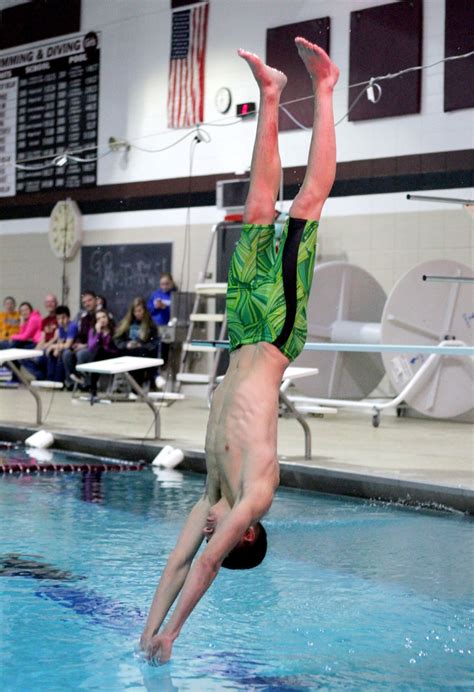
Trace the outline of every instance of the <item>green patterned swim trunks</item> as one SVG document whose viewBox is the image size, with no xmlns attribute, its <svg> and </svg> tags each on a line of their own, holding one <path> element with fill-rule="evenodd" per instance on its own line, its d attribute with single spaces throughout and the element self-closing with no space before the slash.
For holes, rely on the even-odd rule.
<svg viewBox="0 0 474 692">
<path fill-rule="evenodd" d="M 313 278 L 318 222 L 289 218 L 285 226 L 277 254 L 275 247 L 275 225 L 245 225 L 232 257 L 228 277 L 227 302 L 227 320 L 231 352 L 242 345 L 264 342 L 274 344 L 291 362 L 299 355 L 305 344 L 307 332 L 306 308 Z"/>
</svg>

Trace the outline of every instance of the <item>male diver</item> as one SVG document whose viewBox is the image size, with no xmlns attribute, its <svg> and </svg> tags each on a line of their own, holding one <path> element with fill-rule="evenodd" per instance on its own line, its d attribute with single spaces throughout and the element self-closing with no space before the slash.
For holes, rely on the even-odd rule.
<svg viewBox="0 0 474 692">
<path fill-rule="evenodd" d="M 265 530 L 259 520 L 267 513 L 280 480 L 277 454 L 277 428 L 279 389 L 284 371 L 303 349 L 306 336 L 306 307 L 313 275 L 318 219 L 335 178 L 336 158 L 332 94 L 340 72 L 320 47 L 298 37 L 294 41 L 311 79 L 315 98 L 313 130 L 307 169 L 303 183 L 292 204 L 277 254 L 274 241 L 274 211 L 280 182 L 281 164 L 278 149 L 278 112 L 280 95 L 288 79 L 284 74 L 265 65 L 258 56 L 243 50 L 237 51 L 251 69 L 260 89 L 260 105 L 251 168 L 250 186 L 244 213 L 244 226 L 231 261 L 228 280 L 227 307 L 230 348 L 230 363 L 225 377 L 214 393 L 206 436 L 207 485 L 204 494 L 191 511 L 160 579 L 140 642 L 148 658 L 164 664 L 170 657 L 173 644 L 187 618 L 214 580 L 221 566 L 233 569 L 247 569 L 258 565 L 265 556 L 267 542 Z M 164 627 L 160 630 L 167 614 L 179 594 L 176 607 Z M 193 560 L 204 538 L 208 543 L 197 559 Z"/>
</svg>

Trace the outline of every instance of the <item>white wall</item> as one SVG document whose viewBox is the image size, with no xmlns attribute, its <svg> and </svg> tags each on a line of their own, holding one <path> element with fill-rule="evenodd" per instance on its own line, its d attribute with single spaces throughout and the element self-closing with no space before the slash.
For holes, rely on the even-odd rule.
<svg viewBox="0 0 474 692">
<path fill-rule="evenodd" d="M 125 138 L 147 148 L 165 147 L 187 131 L 166 131 L 166 101 L 171 14 L 169 0 L 83 0 L 83 31 L 101 31 L 100 146 L 106 152 L 108 137 Z M 329 199 L 324 210 L 320 250 L 322 259 L 338 256 L 357 263 L 373 273 L 386 290 L 413 264 L 442 255 L 472 266 L 473 224 L 459 206 L 408 202 L 402 193 Z M 350 11 L 383 3 L 387 0 L 211 0 L 207 51 L 205 117 L 207 122 L 222 118 L 214 108 L 214 95 L 223 84 L 232 90 L 234 103 L 258 99 L 258 92 L 247 65 L 235 54 L 240 45 L 264 56 L 266 28 L 324 16 L 331 16 L 331 54 L 342 70 L 335 96 L 336 120 L 347 112 L 347 97 Z M 338 161 L 470 148 L 474 143 L 472 109 L 443 114 L 443 64 L 422 72 L 422 113 L 415 115 L 356 123 L 342 122 L 337 129 Z M 84 217 L 85 245 L 175 240 L 173 267 L 179 283 L 195 281 L 202 264 L 202 246 L 206 243 L 212 224 L 222 220 L 222 213 L 213 207 L 191 209 L 191 276 L 182 278 L 180 248 L 187 210 L 181 209 L 93 215 Z M 61 264 L 50 254 L 47 238 L 48 219 L 34 218 L 0 222 L 0 293 L 11 293 L 40 305 L 46 291 L 60 289 Z M 127 158 L 116 152 L 98 162 L 99 184 L 106 184 L 188 176 L 190 138 L 174 148 L 158 155 L 132 150 Z M 206 127 L 212 137 L 211 143 L 196 146 L 193 174 L 197 175 L 243 170 L 249 165 L 256 122 L 248 121 L 229 127 Z M 423 64 L 442 59 L 444 51 L 444 0 L 424 0 Z M 305 164 L 309 139 L 307 131 L 285 132 L 279 138 L 284 166 Z M 80 256 L 70 264 L 71 305 L 74 310 L 79 300 Z M 453 197 L 473 198 L 474 189 L 436 191 L 431 194 Z"/>
<path fill-rule="evenodd" d="M 100 142 L 102 151 L 106 151 L 108 138 L 112 135 L 151 149 L 161 147 L 177 140 L 184 132 L 167 131 L 166 118 L 167 81 L 171 14 L 168 0 L 83 0 L 83 29 L 102 31 L 101 65 Z M 325 16 L 331 17 L 331 55 L 340 67 L 341 75 L 335 94 L 335 120 L 343 116 L 348 109 L 349 25 L 351 11 L 375 5 L 385 4 L 386 0 L 217 0 L 211 0 L 206 65 L 205 123 L 223 119 L 215 109 L 214 99 L 217 89 L 224 85 L 231 89 L 235 103 L 250 100 L 258 101 L 258 90 L 247 66 L 235 53 L 241 46 L 265 56 L 266 28 Z M 420 114 L 355 123 L 345 120 L 337 127 L 338 161 L 468 148 L 474 143 L 474 121 L 470 110 L 443 113 L 443 90 L 444 66 L 440 64 L 422 72 L 422 109 Z M 125 162 L 121 153 L 110 155 L 99 163 L 99 182 L 103 184 L 187 176 L 189 163 L 189 139 L 171 150 L 158 154 L 149 154 L 133 149 Z M 256 121 L 245 121 L 230 127 L 205 126 L 212 138 L 211 143 L 197 146 L 193 173 L 202 174 L 243 170 L 249 165 Z M 444 0 L 429 0 L 424 3 L 422 62 L 428 64 L 444 58 Z M 305 164 L 310 135 L 306 131 L 284 132 L 279 138 L 284 166 Z M 383 89 L 390 89 L 389 82 L 383 82 Z M 233 121 L 229 115 L 223 122 Z"/>
<path fill-rule="evenodd" d="M 319 237 L 319 261 L 346 260 L 359 265 L 371 273 L 388 293 L 398 278 L 416 264 L 433 259 L 444 258 L 458 261 L 470 267 L 474 267 L 474 225 L 471 217 L 458 205 L 406 201 L 405 193 L 329 199 L 324 210 Z M 212 225 L 223 219 L 221 213 L 213 207 L 191 209 L 190 258 L 190 274 L 181 275 L 186 209 L 90 215 L 84 217 L 84 245 L 132 243 L 173 242 L 173 257 L 172 270 L 180 287 L 193 286 L 202 268 Z M 39 306 L 48 291 L 60 292 L 61 262 L 50 252 L 47 235 L 48 218 L 0 222 L 0 295 L 13 294 L 20 300 L 29 300 Z M 74 311 L 78 308 L 80 284 L 80 252 L 68 264 L 68 273 L 71 289 L 69 304 Z M 473 198 L 474 189 L 426 192 L 426 194 Z M 210 265 L 215 266 L 215 256 Z"/>
</svg>

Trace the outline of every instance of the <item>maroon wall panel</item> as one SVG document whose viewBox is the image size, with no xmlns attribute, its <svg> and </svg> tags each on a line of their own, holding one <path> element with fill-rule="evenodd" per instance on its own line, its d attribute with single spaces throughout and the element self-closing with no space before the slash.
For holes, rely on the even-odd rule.
<svg viewBox="0 0 474 692">
<path fill-rule="evenodd" d="M 311 82 L 303 63 L 300 59 L 294 43 L 295 37 L 302 36 L 312 42 L 316 43 L 329 53 L 330 29 L 330 17 L 316 19 L 267 29 L 266 44 L 266 62 L 271 66 L 284 72 L 288 78 L 288 83 L 282 95 L 282 103 L 303 97 L 312 96 Z M 311 97 L 305 100 L 285 106 L 300 123 L 307 127 L 311 127 L 313 118 L 313 102 Z M 280 130 L 293 130 L 299 128 L 280 108 L 280 115 L 279 124 Z"/>
<path fill-rule="evenodd" d="M 171 9 L 173 10 L 178 9 L 182 7 L 188 6 L 192 4 L 192 0 L 171 0 Z"/>
<path fill-rule="evenodd" d="M 350 62 L 349 83 L 353 84 L 422 64 L 422 0 L 401 0 L 403 1 L 351 12 L 350 30 Z M 370 103 L 364 94 L 349 115 L 349 120 L 355 121 L 417 113 L 420 113 L 421 89 L 421 71 L 416 71 L 391 80 L 383 80 L 380 84 L 383 90 L 382 96 L 377 104 Z M 349 88 L 349 108 L 363 87 Z"/>
<path fill-rule="evenodd" d="M 474 50 L 474 0 L 446 0 L 445 39 L 445 57 L 460 55 Z M 444 84 L 444 110 L 448 111 L 465 108 L 474 107 L 474 55 L 468 58 L 445 63 Z"/>
<path fill-rule="evenodd" d="M 7 7 L 0 12 L 0 51 L 23 44 L 32 42 L 31 25 L 29 20 L 30 14 L 30 7 L 26 4 Z"/>
<path fill-rule="evenodd" d="M 81 9 L 81 0 L 35 0 L 24 4 L 11 6 L 0 12 L 0 51 L 11 47 L 80 31 Z"/>
</svg>

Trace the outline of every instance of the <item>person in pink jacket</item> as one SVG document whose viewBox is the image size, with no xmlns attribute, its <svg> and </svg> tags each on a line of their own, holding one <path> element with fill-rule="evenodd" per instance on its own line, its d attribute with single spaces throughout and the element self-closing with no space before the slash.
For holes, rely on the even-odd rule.
<svg viewBox="0 0 474 692">
<path fill-rule="evenodd" d="M 12 335 L 9 347 L 29 348 L 33 348 L 38 344 L 41 339 L 42 325 L 42 317 L 39 311 L 33 309 L 32 305 L 28 302 L 24 302 L 19 305 L 20 319 L 20 331 L 16 334 Z"/>
<path fill-rule="evenodd" d="M 11 336 L 10 340 L 0 342 L 0 349 L 15 348 L 34 349 L 41 339 L 42 331 L 42 317 L 39 311 L 33 309 L 32 305 L 28 302 L 24 302 L 19 305 L 20 319 L 20 329 L 18 333 Z M 31 368 L 34 363 L 32 360 L 23 360 L 22 365 L 31 372 Z M 19 382 L 16 376 L 13 372 L 11 382 Z"/>
</svg>

